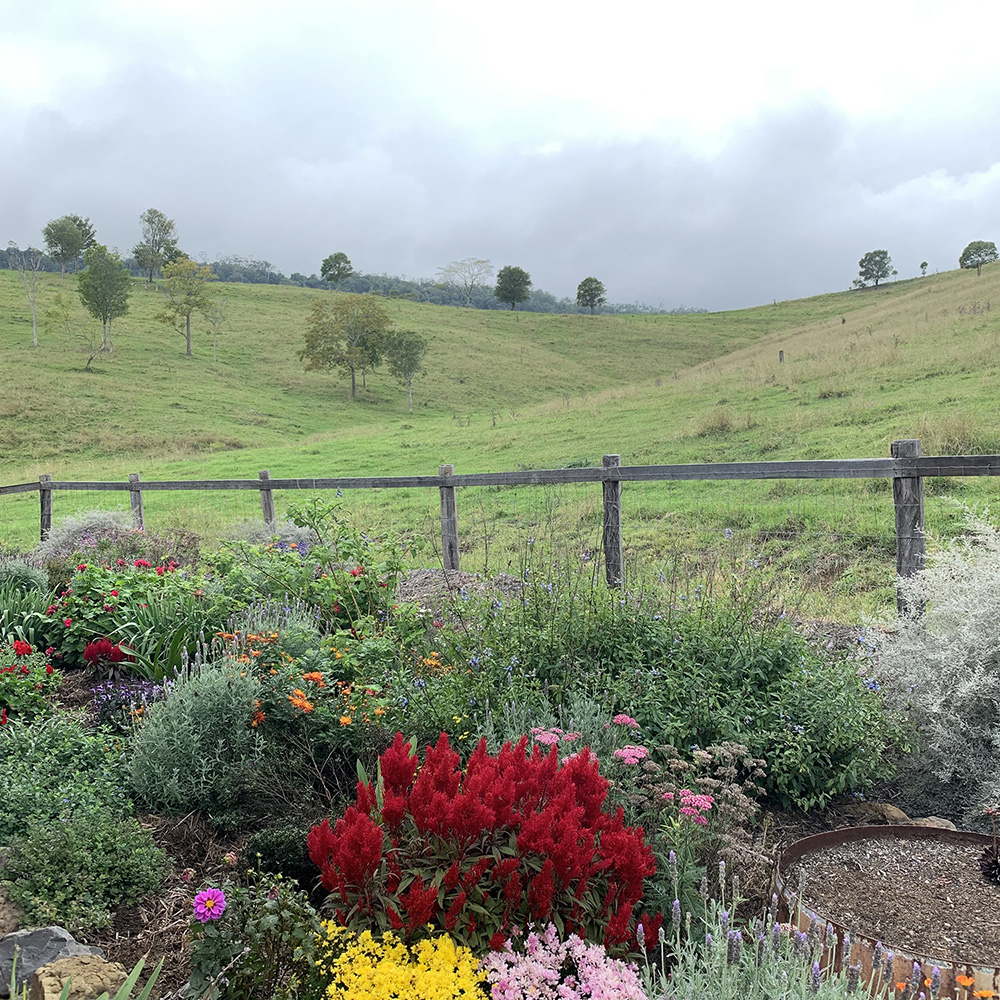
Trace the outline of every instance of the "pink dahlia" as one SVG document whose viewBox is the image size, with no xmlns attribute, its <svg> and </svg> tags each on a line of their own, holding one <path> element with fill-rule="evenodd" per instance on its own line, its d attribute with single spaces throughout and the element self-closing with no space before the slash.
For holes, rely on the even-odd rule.
<svg viewBox="0 0 1000 1000">
<path fill-rule="evenodd" d="M 225 896 L 221 890 L 214 888 L 209 888 L 198 893 L 194 900 L 193 907 L 195 917 L 203 923 L 220 919 L 226 907 Z"/>
</svg>

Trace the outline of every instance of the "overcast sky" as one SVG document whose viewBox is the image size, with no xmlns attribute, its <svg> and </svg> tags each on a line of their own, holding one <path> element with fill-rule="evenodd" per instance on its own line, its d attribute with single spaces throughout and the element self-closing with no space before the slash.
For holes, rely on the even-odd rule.
<svg viewBox="0 0 1000 1000">
<path fill-rule="evenodd" d="M 318 272 L 323 257 L 344 250 L 359 270 L 429 278 L 450 260 L 473 256 L 528 269 L 536 287 L 570 297 L 586 275 L 604 280 L 611 301 L 730 308 L 847 288 L 865 251 L 887 248 L 901 277 L 957 266 L 958 254 L 971 239 L 1000 240 L 1000 65 L 993 54 L 1000 20 L 997 0 L 809 3 L 562 0 L 321 0 L 173 0 L 159 5 L 120 0 L 0 0 L 0 242 L 39 243 L 43 224 L 69 212 L 91 217 L 101 241 L 127 252 L 139 238 L 139 213 L 154 206 L 176 221 L 181 247 L 194 257 L 233 254 L 267 259 L 285 274 Z"/>
</svg>

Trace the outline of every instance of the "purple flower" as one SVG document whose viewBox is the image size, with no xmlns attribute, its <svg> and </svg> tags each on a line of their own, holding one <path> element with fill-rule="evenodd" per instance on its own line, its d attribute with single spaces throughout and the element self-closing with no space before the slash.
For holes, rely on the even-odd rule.
<svg viewBox="0 0 1000 1000">
<path fill-rule="evenodd" d="M 679 900 L 675 898 L 672 905 L 671 918 L 672 923 L 675 927 L 679 927 L 681 920 L 681 906 Z"/>
<path fill-rule="evenodd" d="M 222 891 L 215 888 L 209 888 L 198 893 L 193 902 L 194 916 L 204 924 L 210 921 L 218 920 L 222 915 L 226 907 L 226 900 Z"/>
</svg>

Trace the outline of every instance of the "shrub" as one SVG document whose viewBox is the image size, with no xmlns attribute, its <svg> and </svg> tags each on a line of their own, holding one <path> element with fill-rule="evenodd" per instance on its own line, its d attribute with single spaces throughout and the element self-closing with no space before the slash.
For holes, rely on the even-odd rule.
<svg viewBox="0 0 1000 1000">
<path fill-rule="evenodd" d="M 223 883 L 224 908 L 219 917 L 192 921 L 190 952 L 191 970 L 189 989 L 194 997 L 231 998 L 235 1000 L 273 1000 L 284 997 L 294 997 L 299 983 L 311 975 L 314 940 L 320 931 L 320 919 L 305 894 L 296 884 L 277 875 L 250 871 L 245 884 Z"/>
<path fill-rule="evenodd" d="M 0 881 L 7 897 L 23 908 L 26 921 L 32 925 L 58 924 L 71 930 L 98 929 L 110 922 L 112 910 L 122 904 L 132 904 L 158 890 L 164 884 L 166 857 L 153 843 L 149 834 L 132 817 L 120 818 L 104 807 L 87 810 L 76 809 L 32 827 L 28 832 L 6 844 Z"/>
<path fill-rule="evenodd" d="M 61 677 L 53 668 L 45 654 L 36 650 L 28 643 L 15 639 L 7 648 L 0 647 L 0 724 L 6 724 L 9 718 L 18 716 L 26 721 L 34 717 L 47 714 L 51 709 L 50 698 L 59 685 Z"/>
<path fill-rule="evenodd" d="M 48 591 L 48 577 L 40 568 L 21 559 L 6 557 L 0 559 L 0 590 L 7 588 L 15 592 L 26 593 L 32 591 Z"/>
<path fill-rule="evenodd" d="M 477 970 L 478 962 L 470 949 L 447 935 L 440 935 L 422 940 L 408 947 L 391 931 L 385 931 L 377 940 L 368 929 L 356 934 L 331 922 L 323 922 L 324 933 L 317 941 L 317 965 L 320 978 L 325 984 L 324 995 L 330 998 L 393 997 L 399 1000 L 442 1000 L 446 998 L 481 997 L 485 974 Z"/>
<path fill-rule="evenodd" d="M 244 852 L 247 857 L 257 859 L 257 866 L 262 873 L 281 874 L 284 878 L 296 881 L 301 888 L 311 895 L 318 880 L 317 870 L 309 856 L 306 844 L 306 838 L 312 824 L 296 824 L 284 823 L 256 831 L 247 839 Z"/>
<path fill-rule="evenodd" d="M 955 816 L 969 827 L 983 825 L 982 810 L 1000 801 L 1000 533 L 983 519 L 967 514 L 969 537 L 955 540 L 930 558 L 927 568 L 916 577 L 900 581 L 904 596 L 912 608 L 927 601 L 926 614 L 900 618 L 895 634 L 883 642 L 878 668 L 894 705 L 909 712 L 923 750 L 907 769 L 916 778 L 931 774 L 938 784 L 925 789 L 923 807 Z"/>
<path fill-rule="evenodd" d="M 407 939 L 419 934 L 430 922 L 479 952 L 503 942 L 514 924 L 524 926 L 529 920 L 552 921 L 566 933 L 577 931 L 615 948 L 630 939 L 633 911 L 655 866 L 641 829 L 625 828 L 620 810 L 613 816 L 601 811 L 608 786 L 585 749 L 561 766 L 556 751 L 527 753 L 527 738 L 491 757 L 481 741 L 463 772 L 445 734 L 426 753 L 421 767 L 410 744 L 398 733 L 393 746 L 380 757 L 377 782 L 358 782 L 356 803 L 331 827 L 327 819 L 309 833 L 308 847 L 340 922 L 356 930 L 374 924 L 381 930 L 401 930 Z"/>
<path fill-rule="evenodd" d="M 90 815 L 104 810 L 113 814 L 128 813 L 129 800 L 122 783 L 122 752 L 120 744 L 103 733 L 96 733 L 81 727 L 78 719 L 60 714 L 25 724 L 11 721 L 0 727 L 0 759 L 3 763 L 2 807 L 0 811 L 0 845 L 26 835 L 34 827 L 47 825 L 65 815 L 78 813 Z"/>
<path fill-rule="evenodd" d="M 235 811 L 245 792 L 250 770 L 260 755 L 260 735 L 251 725 L 257 684 L 253 677 L 227 667 L 204 667 L 177 683 L 165 700 L 150 704 L 135 732 L 129 774 L 137 794 L 150 808 L 176 814 L 200 808 L 217 824 L 237 819 Z"/>
</svg>

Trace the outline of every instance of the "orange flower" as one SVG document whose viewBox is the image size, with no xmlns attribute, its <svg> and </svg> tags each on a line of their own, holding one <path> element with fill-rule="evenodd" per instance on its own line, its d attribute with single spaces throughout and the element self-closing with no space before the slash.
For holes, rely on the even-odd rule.
<svg viewBox="0 0 1000 1000">
<path fill-rule="evenodd" d="M 345 726 L 350 725 L 352 720 L 350 716 L 346 715 L 340 716 L 340 725 Z"/>
<path fill-rule="evenodd" d="M 896 990 L 904 992 L 908 989 L 908 984 L 904 981 L 896 982 Z"/>
<path fill-rule="evenodd" d="M 955 977 L 958 984 L 964 987 L 968 987 L 974 985 L 975 981 L 974 977 L 967 976 L 967 975 L 960 974 Z"/>
<path fill-rule="evenodd" d="M 995 996 L 995 993 L 991 990 L 977 990 L 973 992 L 973 996 L 979 998 L 982 1000 L 986 1000 Z"/>
<path fill-rule="evenodd" d="M 326 687 L 322 672 L 316 671 L 312 672 L 301 675 L 304 681 L 311 682 L 322 688 Z"/>
<path fill-rule="evenodd" d="M 377 706 L 375 710 L 375 715 L 378 716 L 385 714 L 385 709 L 381 706 Z"/>
</svg>

